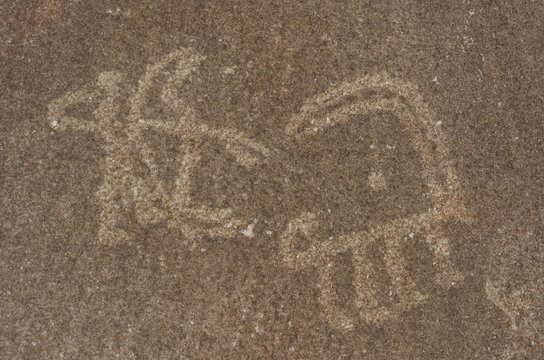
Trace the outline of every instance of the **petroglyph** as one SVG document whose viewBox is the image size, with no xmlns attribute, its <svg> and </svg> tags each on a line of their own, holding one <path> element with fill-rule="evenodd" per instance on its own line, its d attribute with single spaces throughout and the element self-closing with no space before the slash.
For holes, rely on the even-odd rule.
<svg viewBox="0 0 544 360">
<path fill-rule="evenodd" d="M 196 111 L 177 90 L 186 86 L 204 58 L 190 49 L 180 49 L 169 54 L 156 63 L 147 67 L 134 94 L 127 99 L 128 115 L 122 116 L 122 87 L 125 76 L 118 72 L 104 72 L 99 75 L 95 85 L 68 93 L 50 103 L 47 120 L 52 128 L 59 131 L 83 131 L 99 138 L 107 155 L 104 162 L 104 179 L 96 194 L 101 206 L 98 242 L 111 245 L 132 241 L 130 229 L 122 219 L 131 213 L 140 226 L 160 224 L 182 231 L 189 245 L 195 248 L 197 237 L 204 235 L 223 237 L 244 236 L 253 239 L 256 220 L 238 219 L 231 208 L 218 208 L 195 204 L 191 196 L 193 175 L 200 165 L 202 144 L 208 141 L 218 142 L 242 167 L 251 168 L 275 156 L 275 152 L 231 129 L 213 127 L 198 121 Z M 281 255 L 287 264 L 297 270 L 317 266 L 319 273 L 320 301 L 330 325 L 337 328 L 352 328 L 357 318 L 372 323 L 394 318 L 402 312 L 419 305 L 427 298 L 410 276 L 403 249 L 407 239 L 424 238 L 435 259 L 435 283 L 449 288 L 463 279 L 450 260 L 451 252 L 449 240 L 441 234 L 440 223 L 452 218 L 466 222 L 470 219 L 459 196 L 457 177 L 442 137 L 441 126 L 413 85 L 380 74 L 361 78 L 308 100 L 286 128 L 286 133 L 295 140 L 313 136 L 352 119 L 354 115 L 371 116 L 381 112 L 393 114 L 424 164 L 422 175 L 432 201 L 432 207 L 420 213 L 374 225 L 364 231 L 354 231 L 333 239 L 319 235 L 319 226 L 322 220 L 319 213 L 307 212 L 290 221 L 280 240 Z M 356 318 L 338 306 L 338 295 L 333 283 L 334 255 L 350 251 L 353 258 Z M 384 243 L 383 261 L 398 301 L 383 305 L 379 300 L 379 287 L 371 276 L 374 266 L 369 253 L 369 245 L 379 241 Z M 154 133 L 175 137 L 180 151 L 171 156 L 177 167 L 173 186 L 162 177 L 160 160 L 164 155 L 150 144 L 149 136 Z M 391 145 L 374 142 L 369 147 L 372 170 L 365 180 L 375 193 L 393 191 L 386 176 L 385 164 L 379 155 Z M 99 102 L 90 121 L 71 115 L 72 107 Z M 149 108 L 149 99 L 160 102 L 169 115 L 163 116 Z M 297 250 L 295 244 L 298 237 L 306 238 L 311 245 L 303 251 Z M 376 138 L 381 123 L 374 122 L 365 136 Z M 143 164 L 147 172 L 138 172 L 138 164 Z"/>
<path fill-rule="evenodd" d="M 318 233 L 320 218 L 318 213 L 306 212 L 290 222 L 281 239 L 281 251 L 286 263 L 297 270 L 307 267 L 316 267 L 320 275 L 321 302 L 327 318 L 331 325 L 337 328 L 353 328 L 356 320 L 338 305 L 338 295 L 333 282 L 333 259 L 336 254 L 348 251 L 352 254 L 356 295 L 355 307 L 360 319 L 372 323 L 395 318 L 401 313 L 422 303 L 427 297 L 419 291 L 408 271 L 402 248 L 407 240 L 415 236 L 424 237 L 435 258 L 435 283 L 448 288 L 462 280 L 462 275 L 455 270 L 450 258 L 450 245 L 448 239 L 441 235 L 440 223 L 452 218 L 467 222 L 469 218 L 458 193 L 458 180 L 443 140 L 440 124 L 412 84 L 390 78 L 385 73 L 361 78 L 308 100 L 286 128 L 288 134 L 300 140 L 323 132 L 330 128 L 349 121 L 356 115 L 372 115 L 381 112 L 388 112 L 394 115 L 423 162 L 423 174 L 433 206 L 426 211 L 403 218 L 391 220 L 364 231 L 345 234 L 338 238 L 326 238 Z M 383 260 L 396 295 L 399 301 L 388 305 L 380 304 L 377 285 L 371 276 L 374 266 L 368 252 L 369 246 L 380 239 L 384 242 L 385 248 Z M 374 191 L 389 191 L 379 156 L 371 156 L 372 168 L 368 183 Z M 295 245 L 301 236 L 311 243 L 305 251 L 297 251 Z M 365 136 L 375 137 L 377 125 L 373 125 Z M 372 143 L 369 152 L 376 151 L 377 144 Z"/>
<path fill-rule="evenodd" d="M 202 234 L 225 237 L 237 234 L 244 221 L 234 217 L 232 209 L 228 208 L 217 209 L 193 204 L 190 195 L 192 187 L 191 176 L 200 159 L 200 142 L 211 140 L 223 144 L 224 148 L 243 166 L 251 167 L 270 154 L 267 148 L 231 129 L 211 127 L 198 121 L 193 108 L 181 97 L 176 95 L 176 90 L 197 68 L 204 57 L 189 49 L 182 49 L 171 53 L 158 62 L 148 67 L 139 82 L 137 92 L 127 100 L 130 110 L 126 119 L 121 119 L 119 114 L 122 103 L 120 86 L 124 76 L 117 72 L 104 72 L 99 75 L 95 86 L 67 93 L 50 103 L 47 120 L 52 128 L 59 131 L 83 131 L 99 138 L 107 154 L 104 167 L 104 181 L 96 193 L 101 205 L 99 237 L 100 243 L 113 245 L 130 240 L 129 230 L 121 226 L 123 214 L 132 211 L 140 225 L 146 225 L 161 222 L 181 230 L 189 242 Z M 183 154 L 179 160 L 179 166 L 173 191 L 167 191 L 165 182 L 161 179 L 159 167 L 156 160 L 161 156 L 146 142 L 146 135 L 154 131 L 179 138 Z M 155 86 L 161 86 L 160 99 L 170 110 L 174 116 L 169 119 L 158 118 L 156 114 L 148 114 L 145 108 Z M 97 98 L 100 102 L 91 122 L 70 115 L 69 108 L 89 103 Z M 135 168 L 140 160 L 147 168 L 150 175 L 138 178 Z M 157 84 L 157 79 L 166 72 L 167 76 L 163 84 Z M 196 221 L 208 225 L 196 227 L 189 223 Z"/>
</svg>

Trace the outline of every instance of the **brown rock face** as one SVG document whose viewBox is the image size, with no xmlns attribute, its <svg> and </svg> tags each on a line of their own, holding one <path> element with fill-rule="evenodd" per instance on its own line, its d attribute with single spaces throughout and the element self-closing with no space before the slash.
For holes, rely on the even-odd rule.
<svg viewBox="0 0 544 360">
<path fill-rule="evenodd" d="M 0 313 L 0 359 L 541 359 L 544 352 L 544 97 L 544 6 L 541 2 L 329 1 L 90 1 L 46 0 L 42 1 L 4 1 L 0 6 Z"/>
</svg>

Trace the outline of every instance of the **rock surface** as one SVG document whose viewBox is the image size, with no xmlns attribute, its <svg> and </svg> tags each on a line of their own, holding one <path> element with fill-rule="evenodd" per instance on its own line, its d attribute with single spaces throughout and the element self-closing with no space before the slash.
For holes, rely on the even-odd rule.
<svg viewBox="0 0 544 360">
<path fill-rule="evenodd" d="M 0 359 L 542 359 L 544 340 L 544 4 L 540 1 L 198 1 L 4 0 L 0 6 Z"/>
</svg>

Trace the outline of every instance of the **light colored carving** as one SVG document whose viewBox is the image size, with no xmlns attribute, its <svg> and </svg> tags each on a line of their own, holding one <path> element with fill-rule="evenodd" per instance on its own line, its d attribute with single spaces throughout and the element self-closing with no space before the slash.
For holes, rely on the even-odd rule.
<svg viewBox="0 0 544 360">
<path fill-rule="evenodd" d="M 148 66 L 138 85 L 137 91 L 128 100 L 129 112 L 125 120 L 120 118 L 122 73 L 104 72 L 99 75 L 95 86 L 68 93 L 50 103 L 47 120 L 54 129 L 61 131 L 84 131 L 99 138 L 107 155 L 104 164 L 104 181 L 95 194 L 101 203 L 99 238 L 100 243 L 112 245 L 132 241 L 128 230 L 121 227 L 123 215 L 131 211 L 142 226 L 161 222 L 182 232 L 190 245 L 194 246 L 196 237 L 203 235 L 231 237 L 241 233 L 253 235 L 253 226 L 243 230 L 248 222 L 235 217 L 232 209 L 196 205 L 191 198 L 192 176 L 201 158 L 200 143 L 208 140 L 217 141 L 242 165 L 249 168 L 274 155 L 273 151 L 231 129 L 212 127 L 198 121 L 195 110 L 176 92 L 191 76 L 204 58 L 190 49 L 182 49 L 169 54 L 155 64 Z M 352 252 L 357 297 L 355 302 L 360 319 L 372 323 L 392 318 L 424 301 L 427 295 L 420 293 L 407 271 L 407 265 L 402 253 L 403 242 L 416 234 L 424 236 L 436 259 L 436 283 L 448 287 L 463 279 L 451 264 L 449 240 L 440 233 L 440 223 L 452 217 L 466 222 L 470 219 L 461 201 L 458 191 L 458 180 L 443 141 L 440 125 L 413 85 L 380 74 L 361 78 L 308 100 L 286 129 L 287 134 L 296 138 L 310 136 L 347 121 L 352 114 L 371 115 L 380 111 L 388 111 L 396 115 L 425 164 L 423 174 L 433 206 L 428 211 L 402 219 L 395 219 L 364 232 L 345 234 L 337 239 L 324 239 L 318 232 L 318 214 L 305 213 L 290 222 L 280 241 L 282 255 L 287 264 L 296 269 L 314 266 L 319 269 L 321 294 L 320 299 L 329 323 L 336 328 L 352 328 L 356 321 L 336 305 L 337 295 L 332 282 L 333 256 L 348 250 Z M 179 165 L 173 191 L 168 191 L 157 161 L 160 156 L 147 141 L 149 132 L 163 133 L 178 138 L 182 152 L 177 161 Z M 399 302 L 390 306 L 380 305 L 377 300 L 377 286 L 370 277 L 373 270 L 367 251 L 367 245 L 382 239 L 385 245 L 384 261 Z M 159 98 L 173 115 L 164 120 L 146 113 L 147 102 L 155 86 L 160 86 Z M 100 101 L 91 122 L 70 116 L 68 108 L 96 100 Z M 375 170 L 367 180 L 374 191 L 388 191 L 388 184 L 381 172 L 379 159 L 374 162 Z M 311 240 L 310 248 L 297 253 L 294 246 L 297 234 Z M 147 166 L 149 176 L 136 177 L 135 167 L 138 160 Z M 365 96 L 370 91 L 378 95 Z M 161 75 L 166 79 L 159 83 Z"/>
<path fill-rule="evenodd" d="M 132 209 L 140 225 L 163 222 L 182 231 L 194 247 L 194 239 L 202 235 L 226 237 L 236 235 L 243 221 L 234 217 L 232 209 L 217 209 L 193 204 L 190 195 L 192 187 L 191 175 L 198 167 L 201 142 L 211 140 L 223 144 L 226 150 L 243 166 L 251 168 L 270 153 L 266 147 L 231 129 L 211 127 L 198 121 L 194 110 L 183 98 L 177 95 L 177 89 L 197 68 L 204 58 L 190 49 L 180 49 L 169 54 L 155 64 L 148 66 L 144 75 L 139 81 L 137 91 L 128 101 L 130 110 L 126 120 L 119 119 L 119 109 L 122 103 L 119 86 L 124 77 L 116 72 L 104 72 L 99 75 L 95 87 L 70 92 L 50 103 L 47 119 L 51 127 L 59 131 L 77 130 L 91 133 L 100 139 L 106 154 L 104 169 L 104 181 L 96 193 L 101 204 L 99 242 L 112 245 L 131 240 L 127 230 L 120 227 L 121 217 Z M 151 130 L 180 138 L 183 155 L 179 160 L 179 165 L 174 191 L 169 193 L 160 175 L 160 170 L 156 160 L 159 156 L 148 143 L 146 136 Z M 160 92 L 160 98 L 175 116 L 175 120 L 167 120 L 146 116 L 145 107 L 153 87 L 162 85 L 157 83 L 158 76 L 167 74 Z M 94 99 L 101 99 L 94 113 L 94 121 L 87 121 L 68 115 L 68 108 L 89 102 Z M 149 170 L 150 175 L 144 178 L 135 176 L 134 166 L 140 159 Z M 206 225 L 197 227 L 189 224 L 196 221 Z"/>
<path fill-rule="evenodd" d="M 321 301 L 327 318 L 331 325 L 337 328 L 352 328 L 356 321 L 337 306 L 337 293 L 332 282 L 333 258 L 336 254 L 350 250 L 353 256 L 354 284 L 357 296 L 356 307 L 361 319 L 373 323 L 397 317 L 400 313 L 416 306 L 427 298 L 426 294 L 421 294 L 408 273 L 402 248 L 406 240 L 416 234 L 424 237 L 435 257 L 436 271 L 435 281 L 442 286 L 449 287 L 462 280 L 462 275 L 455 270 L 450 258 L 450 245 L 448 239 L 441 235 L 439 223 L 452 218 L 468 222 L 469 217 L 458 193 L 458 179 L 442 137 L 441 126 L 413 85 L 382 74 L 364 77 L 308 100 L 302 107 L 301 112 L 293 117 L 286 129 L 287 134 L 300 139 L 313 136 L 330 128 L 348 121 L 355 115 L 371 115 L 381 111 L 388 111 L 395 115 L 423 162 L 423 177 L 428 187 L 433 206 L 425 212 L 400 219 L 395 219 L 381 225 L 372 227 L 369 231 L 346 234 L 337 239 L 325 239 L 317 233 L 319 217 L 313 213 L 304 213 L 290 222 L 281 239 L 281 253 L 288 265 L 298 270 L 310 266 L 316 267 L 320 274 Z M 399 302 L 390 306 L 381 306 L 377 300 L 376 286 L 370 276 L 374 268 L 367 252 L 369 244 L 382 239 L 385 245 L 384 262 Z M 376 191 L 387 191 L 387 183 L 381 174 L 379 160 L 375 160 L 372 175 L 368 178 L 370 186 Z M 294 246 L 298 235 L 310 240 L 311 244 L 305 251 L 297 252 Z"/>
</svg>

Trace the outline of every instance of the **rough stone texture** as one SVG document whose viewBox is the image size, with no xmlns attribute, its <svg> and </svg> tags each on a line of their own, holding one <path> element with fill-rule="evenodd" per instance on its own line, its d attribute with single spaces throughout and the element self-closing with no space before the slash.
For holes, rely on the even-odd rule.
<svg viewBox="0 0 544 360">
<path fill-rule="evenodd" d="M 159 1 L 1 0 L 0 15 L 0 359 L 543 359 L 544 350 L 544 3 L 540 1 Z"/>
</svg>

